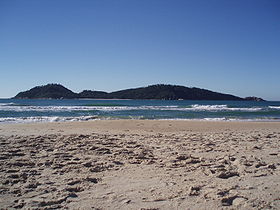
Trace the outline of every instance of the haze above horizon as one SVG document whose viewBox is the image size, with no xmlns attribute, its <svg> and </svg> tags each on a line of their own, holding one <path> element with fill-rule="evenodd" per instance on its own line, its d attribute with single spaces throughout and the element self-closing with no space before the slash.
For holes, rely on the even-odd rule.
<svg viewBox="0 0 280 210">
<path fill-rule="evenodd" d="M 234 1 L 220 0 L 106 0 L 59 0 L 55 1 L 39 0 L 1 0 L 0 5 L 0 98 L 14 97 L 18 92 L 26 90 L 36 86 L 51 83 L 59 83 L 76 92 L 86 89 L 110 91 L 145 86 L 155 84 L 169 84 L 208 89 L 214 91 L 236 95 L 241 97 L 252 96 L 262 97 L 267 100 L 280 100 L 279 88 L 280 66 L 280 1 L 274 0 L 238 0 Z"/>
</svg>

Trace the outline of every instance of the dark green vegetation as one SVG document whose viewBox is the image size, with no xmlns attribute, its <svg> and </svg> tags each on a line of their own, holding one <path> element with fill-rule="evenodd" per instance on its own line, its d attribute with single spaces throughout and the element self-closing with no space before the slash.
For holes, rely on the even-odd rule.
<svg viewBox="0 0 280 210">
<path fill-rule="evenodd" d="M 24 99 L 22 98 L 33 99 L 37 98 L 66 99 L 82 98 L 103 99 L 148 99 L 171 100 L 234 100 L 250 100 L 250 98 L 244 99 L 233 95 L 220 93 L 198 88 L 190 88 L 182 86 L 172 85 L 153 85 L 146 87 L 122 90 L 109 93 L 101 91 L 97 91 L 85 90 L 80 93 L 75 93 L 59 84 L 47 84 L 49 85 L 35 87 L 27 91 L 21 92 L 14 97 L 15 98 Z M 256 99 L 256 97 L 251 97 L 252 99 Z"/>
<path fill-rule="evenodd" d="M 244 98 L 245 100 L 250 101 L 266 101 L 263 99 L 258 97 L 250 96 L 252 97 L 248 97 Z"/>
<path fill-rule="evenodd" d="M 61 85 L 57 84 L 50 84 L 42 86 L 37 86 L 27 91 L 21 92 L 16 95 L 15 98 L 25 98 L 29 99 L 44 98 L 49 98 L 56 99 L 65 98 L 69 99 L 74 98 L 78 98 L 78 94 L 75 93 Z"/>
<path fill-rule="evenodd" d="M 108 94 L 107 92 L 101 91 L 97 91 L 85 90 L 80 93 L 78 95 L 79 98 L 103 98 L 105 97 L 105 99 Z"/>
<path fill-rule="evenodd" d="M 173 100 L 177 100 L 181 99 L 186 100 L 242 100 L 241 98 L 231 95 L 214 92 L 208 90 L 196 88 L 190 88 L 182 86 L 168 85 L 153 85 L 151 86 L 146 87 L 131 89 L 123 90 L 110 93 L 110 98 L 131 99 L 154 99 Z"/>
</svg>

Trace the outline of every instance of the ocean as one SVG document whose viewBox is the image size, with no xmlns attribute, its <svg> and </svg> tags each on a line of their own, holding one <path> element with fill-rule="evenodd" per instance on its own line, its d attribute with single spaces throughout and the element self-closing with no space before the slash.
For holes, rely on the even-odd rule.
<svg viewBox="0 0 280 210">
<path fill-rule="evenodd" d="M 221 121 L 280 121 L 280 101 L 266 101 L 262 102 L 248 101 L 204 101 L 182 100 L 171 101 L 165 100 L 95 100 L 87 99 L 83 100 L 77 99 L 73 100 L 61 99 L 63 100 L 33 99 L 0 99 L 0 123 L 19 123 L 42 122 L 54 122 L 77 121 L 102 120 L 111 119 L 150 119 L 155 120 L 159 119 L 180 120 L 198 120 Z"/>
</svg>

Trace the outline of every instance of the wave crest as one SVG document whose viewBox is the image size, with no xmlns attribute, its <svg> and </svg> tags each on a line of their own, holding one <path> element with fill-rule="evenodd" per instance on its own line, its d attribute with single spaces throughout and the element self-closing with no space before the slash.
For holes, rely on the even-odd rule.
<svg viewBox="0 0 280 210">
<path fill-rule="evenodd" d="M 280 109 L 280 106 L 269 106 L 270 109 L 278 109 L 276 110 Z"/>
<path fill-rule="evenodd" d="M 143 110 L 151 110 L 174 111 L 246 111 L 250 112 L 259 111 L 263 110 L 263 108 L 257 107 L 229 107 L 226 105 L 201 105 L 195 104 L 188 107 L 172 106 L 24 106 L 26 105 L 20 106 L 16 106 L 9 104 L 2 106 L 1 104 L 0 109 L 1 111 L 5 111 L 26 112 L 30 111 L 45 112 L 60 112 L 83 111 L 120 111 Z M 275 109 L 280 109 L 280 107 L 268 107 Z"/>
</svg>

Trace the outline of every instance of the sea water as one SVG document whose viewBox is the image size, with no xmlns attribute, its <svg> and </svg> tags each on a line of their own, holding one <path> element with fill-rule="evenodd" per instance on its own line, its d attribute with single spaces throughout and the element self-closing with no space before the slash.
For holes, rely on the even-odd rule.
<svg viewBox="0 0 280 210">
<path fill-rule="evenodd" d="M 183 120 L 204 120 L 227 121 L 237 120 L 238 121 L 280 121 L 280 102 L 264 101 L 265 102 L 245 101 L 205 101 L 183 100 L 101 100 L 81 99 L 69 100 L 65 99 L 61 100 L 35 99 L 0 99 L 0 123 L 15 123 L 38 122 L 50 122 L 73 121 L 83 121 L 103 119 L 150 119 L 155 120 L 160 119 Z"/>
</svg>

